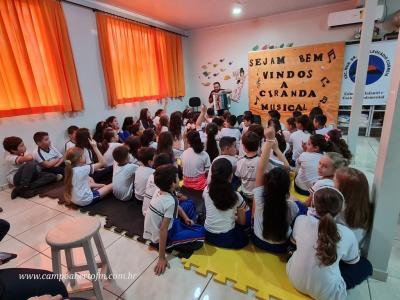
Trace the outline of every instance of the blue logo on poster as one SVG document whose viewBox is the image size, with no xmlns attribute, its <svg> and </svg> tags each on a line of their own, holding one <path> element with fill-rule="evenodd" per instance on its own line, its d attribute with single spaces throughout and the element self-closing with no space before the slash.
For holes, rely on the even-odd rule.
<svg viewBox="0 0 400 300">
<path fill-rule="evenodd" d="M 381 78 L 385 71 L 385 64 L 383 60 L 379 57 L 375 55 L 370 55 L 369 58 L 368 70 L 367 74 L 366 85 L 372 84 Z M 355 60 L 351 65 L 349 69 L 349 76 L 352 81 L 355 82 L 355 77 L 357 65 L 357 60 Z"/>
</svg>

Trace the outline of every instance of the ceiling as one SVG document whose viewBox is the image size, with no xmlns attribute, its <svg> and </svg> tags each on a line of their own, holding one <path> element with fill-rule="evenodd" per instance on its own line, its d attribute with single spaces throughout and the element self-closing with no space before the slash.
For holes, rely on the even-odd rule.
<svg viewBox="0 0 400 300">
<path fill-rule="evenodd" d="M 320 6 L 332 3 L 342 2 L 346 0 L 241 0 L 237 1 L 233 0 L 96 0 L 99 2 L 111 5 L 155 19 L 184 30 L 190 30 L 236 22 L 296 10 Z M 234 4 L 240 2 L 242 7 L 242 14 L 238 17 L 231 14 Z"/>
</svg>

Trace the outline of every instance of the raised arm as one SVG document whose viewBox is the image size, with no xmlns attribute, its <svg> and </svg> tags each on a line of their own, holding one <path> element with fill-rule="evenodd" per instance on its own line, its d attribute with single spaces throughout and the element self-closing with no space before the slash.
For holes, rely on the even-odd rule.
<svg viewBox="0 0 400 300">
<path fill-rule="evenodd" d="M 274 144 L 277 144 L 275 137 L 275 132 L 274 130 L 271 126 L 270 128 L 266 128 L 265 131 L 266 142 L 263 147 L 261 156 L 257 167 L 256 174 L 256 178 L 255 187 L 263 186 L 263 183 L 264 175 L 270 155 L 272 149 Z"/>
<path fill-rule="evenodd" d="M 201 128 L 201 125 L 204 120 L 205 120 L 205 116 L 207 109 L 205 105 L 203 104 L 201 107 L 201 111 L 199 116 L 196 121 L 196 128 L 197 130 Z"/>
<path fill-rule="evenodd" d="M 93 167 L 95 171 L 100 169 L 104 167 L 106 164 L 106 162 L 103 156 L 100 152 L 97 146 L 97 142 L 95 140 L 89 139 L 89 142 L 93 150 L 97 157 L 98 161 L 98 163 L 93 164 Z"/>
</svg>

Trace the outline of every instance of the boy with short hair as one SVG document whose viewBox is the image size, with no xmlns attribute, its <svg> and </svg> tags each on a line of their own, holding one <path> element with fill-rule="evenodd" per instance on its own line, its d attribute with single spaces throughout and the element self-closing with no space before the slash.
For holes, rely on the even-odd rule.
<svg viewBox="0 0 400 300">
<path fill-rule="evenodd" d="M 149 176 L 149 177 L 147 181 L 146 186 L 143 203 L 142 208 L 142 212 L 144 216 L 145 216 L 151 200 L 154 194 L 159 190 L 155 184 L 154 181 L 154 173 Z M 164 165 L 171 164 L 173 163 L 169 155 L 165 153 L 161 153 L 155 156 L 154 155 L 153 164 L 153 168 L 156 169 L 160 166 Z"/>
<path fill-rule="evenodd" d="M 64 168 L 65 168 L 63 155 L 52 145 L 47 132 L 37 132 L 32 136 L 38 148 L 33 154 L 34 159 L 37 161 L 45 172 L 64 175 Z"/>
<path fill-rule="evenodd" d="M 153 164 L 153 159 L 156 152 L 155 148 L 149 147 L 145 147 L 140 149 L 138 155 L 139 155 L 139 159 L 142 164 L 143 165 L 139 166 L 135 173 L 134 187 L 135 191 L 135 196 L 138 201 L 143 201 L 145 193 L 147 181 L 150 175 L 154 173 L 154 169 L 152 168 Z"/>
<path fill-rule="evenodd" d="M 11 194 L 11 199 L 14 199 L 19 196 L 26 198 L 32 197 L 36 195 L 35 189 L 39 187 L 62 179 L 62 176 L 44 172 L 40 172 L 36 163 L 31 154 L 26 153 L 26 148 L 21 138 L 14 136 L 4 138 L 3 143 L 3 147 L 8 152 L 5 158 L 7 173 L 6 177 L 8 182 L 15 186 Z"/>
<path fill-rule="evenodd" d="M 154 270 L 156 275 L 162 275 L 168 266 L 168 262 L 165 256 L 165 250 L 174 247 L 174 248 L 182 252 L 191 252 L 202 247 L 205 236 L 204 226 L 194 224 L 193 220 L 195 217 L 195 208 L 193 202 L 189 200 L 179 202 L 175 192 L 179 186 L 178 169 L 171 164 L 159 166 L 154 173 L 154 182 L 159 189 L 152 198 L 149 207 L 145 216 L 143 237 L 151 241 L 155 247 L 159 249 L 159 258 Z"/>
<path fill-rule="evenodd" d="M 326 127 L 327 117 L 324 115 L 318 114 L 320 115 L 315 115 L 313 122 L 313 125 L 315 129 L 315 134 L 319 134 L 324 135 L 328 133 L 332 128 L 330 127 Z"/>
<path fill-rule="evenodd" d="M 253 190 L 255 186 L 256 171 L 257 167 L 259 161 L 258 150 L 260 146 L 260 137 L 255 132 L 249 131 L 243 135 L 242 140 L 243 147 L 245 154 L 245 156 L 238 160 L 235 175 L 241 179 L 241 193 L 247 204 L 251 206 L 253 199 Z"/>
<path fill-rule="evenodd" d="M 72 125 L 67 128 L 67 132 L 69 137 L 69 140 L 65 143 L 64 150 L 66 153 L 68 149 L 69 149 L 76 146 L 76 133 L 79 128 L 77 126 L 73 125 Z"/>
<path fill-rule="evenodd" d="M 208 185 L 211 181 L 211 176 L 212 164 L 217 160 L 221 158 L 225 158 L 229 160 L 231 162 L 233 169 L 233 173 L 235 173 L 237 165 L 238 160 L 237 155 L 237 151 L 236 140 L 234 137 L 226 136 L 225 136 L 220 139 L 219 143 L 219 147 L 221 151 L 221 154 L 214 159 L 209 170 L 207 179 L 207 183 Z"/>
<path fill-rule="evenodd" d="M 114 159 L 112 185 L 113 183 L 113 193 L 116 198 L 122 201 L 127 201 L 131 199 L 133 195 L 135 173 L 138 168 L 137 164 L 129 163 L 129 151 L 127 147 L 123 146 L 119 146 L 114 149 L 112 154 Z"/>
<path fill-rule="evenodd" d="M 246 133 L 249 128 L 253 123 L 253 116 L 249 114 L 245 114 L 243 117 L 242 122 L 240 125 L 240 126 L 242 129 L 242 136 Z"/>
<path fill-rule="evenodd" d="M 221 129 L 221 138 L 225 136 L 235 137 L 237 146 L 238 148 L 240 144 L 241 134 L 241 133 L 239 129 L 235 127 L 237 121 L 237 117 L 234 115 L 230 115 L 227 119 L 226 125 L 228 126 L 226 127 Z"/>
</svg>

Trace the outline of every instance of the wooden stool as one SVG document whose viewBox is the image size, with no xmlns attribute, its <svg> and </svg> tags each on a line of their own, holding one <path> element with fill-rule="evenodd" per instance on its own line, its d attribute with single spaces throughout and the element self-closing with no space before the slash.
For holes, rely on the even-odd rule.
<svg viewBox="0 0 400 300">
<path fill-rule="evenodd" d="M 95 277 L 92 281 L 96 299 L 103 299 L 102 292 L 102 285 L 101 280 L 97 277 L 98 267 L 106 267 L 106 275 L 110 276 L 112 273 L 109 261 L 107 257 L 105 249 L 99 233 L 99 230 L 101 225 L 99 220 L 93 217 L 79 217 L 72 220 L 59 224 L 47 233 L 46 238 L 47 244 L 51 247 L 52 263 L 53 272 L 56 274 L 62 274 L 60 250 L 65 250 L 66 259 L 68 272 L 71 274 L 81 271 L 89 270 L 90 274 Z M 87 263 L 87 265 L 75 266 L 73 261 L 72 252 L 72 248 L 83 247 Z M 91 243 L 91 238 L 93 238 L 101 260 L 101 263 L 96 263 Z M 70 279 L 71 287 L 76 285 L 75 279 Z"/>
</svg>

